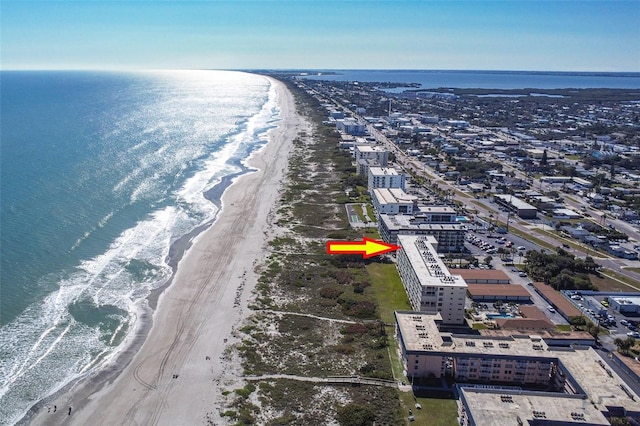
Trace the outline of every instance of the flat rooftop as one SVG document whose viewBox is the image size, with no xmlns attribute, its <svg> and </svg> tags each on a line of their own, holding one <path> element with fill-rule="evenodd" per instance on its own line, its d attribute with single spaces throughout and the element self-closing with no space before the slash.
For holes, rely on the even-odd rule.
<svg viewBox="0 0 640 426">
<path fill-rule="evenodd" d="M 381 204 L 408 203 L 410 204 L 417 200 L 417 197 L 406 193 L 405 191 L 400 188 L 373 188 L 373 194 Z"/>
<path fill-rule="evenodd" d="M 617 297 L 613 296 L 615 297 L 610 297 L 610 299 L 615 300 L 617 304 L 624 305 L 640 305 L 640 297 L 638 296 L 625 296 Z"/>
<path fill-rule="evenodd" d="M 361 152 L 384 152 L 388 150 L 384 147 L 380 145 L 371 145 L 365 144 L 367 145 L 356 145 L 356 149 Z"/>
<path fill-rule="evenodd" d="M 518 209 L 527 210 L 537 210 L 536 207 L 514 196 L 510 195 L 501 194 L 497 194 L 493 196 L 500 199 Z"/>
<path fill-rule="evenodd" d="M 459 222 L 441 223 L 432 223 L 416 221 L 412 215 L 394 215 L 380 214 L 380 220 L 384 222 L 388 230 L 399 230 L 403 229 L 410 230 L 445 230 L 450 231 L 463 230 L 467 229 L 465 225 Z"/>
<path fill-rule="evenodd" d="M 420 213 L 441 214 L 456 214 L 456 210 L 452 207 L 448 206 L 437 206 L 421 205 L 420 208 Z"/>
<path fill-rule="evenodd" d="M 369 169 L 369 173 L 375 176 L 398 176 L 402 174 L 402 172 L 401 172 L 396 169 L 392 167 L 370 167 Z"/>
<path fill-rule="evenodd" d="M 548 347 L 540 335 L 534 334 L 530 335 L 526 334 L 500 333 L 492 336 L 476 335 L 462 335 L 447 333 L 440 333 L 432 316 L 428 314 L 396 312 L 396 319 L 407 351 L 424 351 L 427 347 L 431 351 L 439 352 L 443 354 L 467 354 L 490 355 L 525 356 L 550 356 L 544 355 Z"/>
<path fill-rule="evenodd" d="M 461 276 L 457 275 L 451 275 L 431 243 L 427 241 L 424 236 L 410 235 L 398 235 L 398 243 L 402 248 L 406 255 L 420 282 L 420 286 L 434 287 L 432 286 L 449 287 L 467 287 L 467 285 Z"/>
<path fill-rule="evenodd" d="M 521 392 L 508 390 L 478 389 L 461 386 L 460 391 L 461 400 L 472 409 L 466 414 L 476 425 L 517 425 L 519 419 L 525 424 L 537 424 L 536 421 L 557 422 L 557 424 L 578 423 L 593 425 L 610 425 L 606 417 L 587 400 L 559 395 L 546 395 L 527 392 Z"/>
</svg>

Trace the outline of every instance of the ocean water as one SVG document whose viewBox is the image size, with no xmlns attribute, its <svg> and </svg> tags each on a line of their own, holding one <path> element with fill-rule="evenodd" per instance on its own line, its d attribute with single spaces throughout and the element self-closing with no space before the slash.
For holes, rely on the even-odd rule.
<svg viewBox="0 0 640 426">
<path fill-rule="evenodd" d="M 1 127 L 0 156 L 0 424 L 13 424 L 36 402 L 115 354 L 133 325 L 147 296 L 170 279 L 177 259 L 175 244 L 180 238 L 214 221 L 220 204 L 210 197 L 219 183 L 248 170 L 242 161 L 266 143 L 268 130 L 274 127 L 279 117 L 276 92 L 265 77 L 245 73 L 213 71 L 174 71 L 164 72 L 108 73 L 84 72 L 0 72 Z"/>
<path fill-rule="evenodd" d="M 531 88 L 538 89 L 593 88 L 630 89 L 640 89 L 640 73 L 550 72 L 506 71 L 470 71 L 448 70 L 326 70 L 319 75 L 310 73 L 306 78 L 319 80 L 406 83 L 417 83 L 423 89 L 438 88 L 471 88 L 494 89 L 518 89 Z"/>
</svg>

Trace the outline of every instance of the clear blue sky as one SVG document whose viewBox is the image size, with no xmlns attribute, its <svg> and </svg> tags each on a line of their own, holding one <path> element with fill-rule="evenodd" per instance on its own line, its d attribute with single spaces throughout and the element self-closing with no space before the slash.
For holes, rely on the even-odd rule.
<svg viewBox="0 0 640 426">
<path fill-rule="evenodd" d="M 640 0 L 576 1 L 392 1 L 351 0 L 263 1 L 51 1 L 41 2 L 1 0 L 0 5 L 0 59 L 2 69 L 275 69 L 462 69 L 592 71 L 640 71 Z"/>
</svg>

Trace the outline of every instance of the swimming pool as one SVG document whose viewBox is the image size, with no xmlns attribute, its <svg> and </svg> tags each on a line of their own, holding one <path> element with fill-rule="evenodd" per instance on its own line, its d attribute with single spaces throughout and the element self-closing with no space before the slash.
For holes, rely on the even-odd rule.
<svg viewBox="0 0 640 426">
<path fill-rule="evenodd" d="M 507 318 L 512 318 L 516 317 L 512 314 L 508 313 L 503 313 L 505 314 L 486 314 L 486 318 L 488 319 Z"/>
</svg>

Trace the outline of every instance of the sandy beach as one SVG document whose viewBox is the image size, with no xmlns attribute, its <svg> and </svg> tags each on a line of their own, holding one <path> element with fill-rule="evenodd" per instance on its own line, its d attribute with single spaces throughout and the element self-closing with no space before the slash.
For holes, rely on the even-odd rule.
<svg viewBox="0 0 640 426">
<path fill-rule="evenodd" d="M 284 174 L 292 141 L 303 130 L 308 131 L 308 123 L 296 113 L 293 96 L 282 83 L 272 80 L 278 90 L 281 118 L 278 127 L 270 131 L 268 144 L 250 158 L 248 164 L 260 171 L 239 177 L 223 195 L 222 210 L 213 226 L 198 236 L 179 264 L 173 282 L 163 293 L 153 314 L 153 324 L 150 330 L 141 329 L 133 339 L 145 340 L 137 351 L 124 352 L 103 369 L 68 386 L 39 406 L 26 422 L 30 424 L 121 425 L 173 425 L 218 424 L 217 402 L 225 385 L 222 381 L 241 370 L 225 357 L 225 349 L 234 342 L 232 332 L 250 312 L 246 306 L 257 279 L 255 267 L 265 259 L 265 246 L 270 234 L 269 214 L 275 204 Z"/>
</svg>

